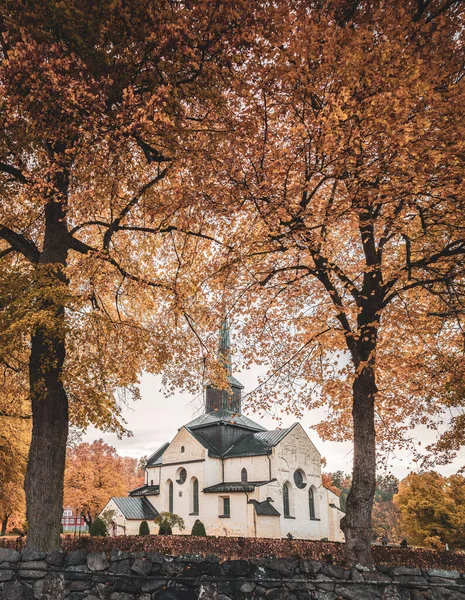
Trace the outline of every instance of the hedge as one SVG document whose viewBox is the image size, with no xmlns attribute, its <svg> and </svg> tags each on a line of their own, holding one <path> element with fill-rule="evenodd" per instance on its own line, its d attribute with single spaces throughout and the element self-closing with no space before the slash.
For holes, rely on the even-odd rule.
<svg viewBox="0 0 465 600">
<path fill-rule="evenodd" d="M 215 555 L 223 559 L 289 557 L 323 561 L 338 564 L 344 564 L 344 547 L 343 543 L 300 540 L 230 537 L 198 537 L 187 535 L 175 535 L 171 536 L 125 536 L 92 538 L 87 536 L 73 539 L 62 539 L 61 548 L 66 551 L 84 548 L 91 552 L 110 552 L 114 549 L 125 551 L 151 551 L 176 556 L 186 554 Z M 373 546 L 374 563 L 391 567 L 401 565 L 422 568 L 434 568 L 454 569 L 465 573 L 465 552 L 440 551 L 422 548 L 409 548 Z M 21 549 L 25 544 L 25 539 L 13 539 L 0 539 L 0 546 Z"/>
</svg>

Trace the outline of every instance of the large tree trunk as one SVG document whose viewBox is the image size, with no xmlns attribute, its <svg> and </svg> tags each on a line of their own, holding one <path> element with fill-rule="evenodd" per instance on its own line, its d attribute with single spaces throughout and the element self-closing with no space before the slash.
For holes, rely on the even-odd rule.
<svg viewBox="0 0 465 600">
<path fill-rule="evenodd" d="M 6 531 L 9 519 L 10 514 L 5 514 L 7 515 L 4 515 L 1 521 L 1 525 L 0 536 L 4 536 L 6 535 Z"/>
<path fill-rule="evenodd" d="M 47 551 L 59 547 L 63 499 L 63 486 L 68 425 L 68 399 L 62 383 L 62 371 L 65 358 L 65 331 L 63 294 L 58 292 L 58 288 L 67 285 L 63 271 L 67 257 L 67 233 L 63 203 L 51 201 L 46 206 L 46 227 L 38 274 L 49 286 L 46 294 L 40 294 L 37 300 L 38 306 L 47 316 L 47 323 L 36 328 L 32 335 L 29 368 L 33 424 L 32 437 L 27 468 L 25 484 L 28 528 L 27 547 Z"/>
<path fill-rule="evenodd" d="M 353 471 L 352 485 L 346 501 L 346 515 L 340 523 L 346 537 L 345 551 L 346 561 L 349 566 L 359 563 L 369 567 L 373 565 L 371 552 L 372 524 L 372 508 L 376 483 L 376 457 L 374 411 L 374 403 L 377 390 L 373 366 L 368 364 L 356 377 L 353 384 L 353 402 L 354 448 Z"/>
</svg>

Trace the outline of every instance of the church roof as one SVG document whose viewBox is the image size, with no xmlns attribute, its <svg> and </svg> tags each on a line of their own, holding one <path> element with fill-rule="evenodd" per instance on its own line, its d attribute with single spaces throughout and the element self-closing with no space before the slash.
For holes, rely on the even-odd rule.
<svg viewBox="0 0 465 600">
<path fill-rule="evenodd" d="M 203 492 L 207 493 L 228 492 L 248 492 L 252 491 L 257 487 L 267 484 L 270 481 L 260 481 L 256 482 L 225 482 L 213 485 L 203 489 Z"/>
<path fill-rule="evenodd" d="M 144 497 L 113 497 L 112 499 L 127 519 L 142 520 L 154 520 L 159 514 L 153 505 Z"/>
<path fill-rule="evenodd" d="M 279 511 L 273 507 L 269 499 L 261 502 L 254 500 L 249 500 L 248 504 L 253 504 L 255 509 L 256 514 L 260 516 L 280 516 Z"/>
<path fill-rule="evenodd" d="M 189 427 L 185 425 L 185 429 L 200 443 L 208 450 L 208 455 L 212 457 L 221 458 L 221 454 L 215 446 L 199 431 L 193 430 Z"/>
<path fill-rule="evenodd" d="M 129 496 L 135 497 L 136 496 L 158 495 L 160 490 L 158 485 L 143 485 L 133 490 L 129 491 Z"/>
<path fill-rule="evenodd" d="M 266 431 L 264 427 L 256 423 L 244 415 L 225 409 L 220 409 L 220 410 L 208 412 L 201 415 L 184 426 L 192 430 L 199 427 L 205 427 L 211 425 L 223 424 L 241 427 L 255 431 Z"/>
<path fill-rule="evenodd" d="M 162 456 L 165 451 L 168 447 L 170 443 L 165 443 L 159 448 L 148 458 L 146 467 L 152 467 L 157 465 L 162 464 Z"/>
<path fill-rule="evenodd" d="M 244 435 L 232 446 L 225 452 L 224 457 L 227 458 L 231 457 L 248 456 L 262 455 L 271 453 L 273 447 L 277 445 L 297 424 L 297 422 L 289 428 L 273 430 L 271 431 L 262 431 Z"/>
</svg>

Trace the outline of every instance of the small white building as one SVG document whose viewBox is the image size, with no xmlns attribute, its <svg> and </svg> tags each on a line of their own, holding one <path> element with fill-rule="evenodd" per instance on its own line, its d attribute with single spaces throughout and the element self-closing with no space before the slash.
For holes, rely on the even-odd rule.
<svg viewBox="0 0 465 600">
<path fill-rule="evenodd" d="M 129 492 L 129 497 L 110 499 L 101 514 L 111 509 L 112 521 L 110 532 L 114 534 L 137 534 L 142 520 L 147 520 L 151 533 L 156 533 L 158 528 L 153 521 L 160 511 L 175 513 L 183 518 L 186 526 L 185 533 L 189 533 L 196 519 L 200 519 L 204 524 L 208 535 L 280 538 L 291 534 L 294 538 L 337 541 L 344 541 L 339 522 L 343 514 L 340 508 L 338 496 L 323 486 L 321 476 L 321 456 L 299 422 L 286 429 L 267 430 L 241 413 L 241 393 L 243 386 L 232 376 L 229 346 L 229 333 L 226 325 L 221 331 L 220 352 L 225 356 L 232 393 L 208 386 L 206 392 L 206 409 L 204 414 L 180 428 L 172 441 L 163 445 L 149 458 L 146 467 L 145 485 Z M 182 533 L 175 529 L 172 533 Z"/>
</svg>

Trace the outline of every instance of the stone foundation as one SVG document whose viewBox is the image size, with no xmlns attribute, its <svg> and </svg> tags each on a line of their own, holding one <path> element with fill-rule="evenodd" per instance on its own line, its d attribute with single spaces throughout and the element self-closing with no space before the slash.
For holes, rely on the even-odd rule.
<svg viewBox="0 0 465 600">
<path fill-rule="evenodd" d="M 104 553 L 88 553 L 84 548 L 67 553 L 57 550 L 47 554 L 27 549 L 20 551 L 0 547 L 0 600 L 246 600 L 250 599 L 283 600 L 465 600 L 465 575 L 455 571 L 436 569 L 423 570 L 402 566 L 391 568 L 381 566 L 375 571 L 368 571 L 362 567 L 347 570 L 343 567 L 311 560 L 285 559 L 260 559 L 220 561 L 216 556 L 187 555 L 174 557 L 155 552 L 125 552 L 113 550 L 108 556 Z"/>
</svg>

